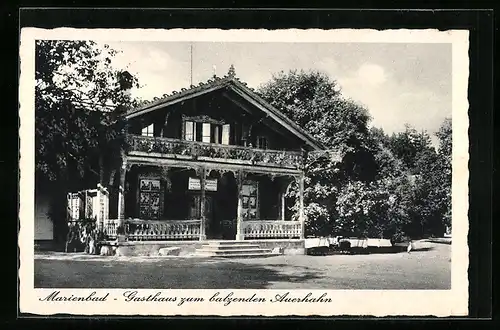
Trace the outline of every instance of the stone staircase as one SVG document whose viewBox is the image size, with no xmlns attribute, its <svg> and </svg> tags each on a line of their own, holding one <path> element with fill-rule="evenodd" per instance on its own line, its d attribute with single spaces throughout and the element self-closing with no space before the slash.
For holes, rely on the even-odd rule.
<svg viewBox="0 0 500 330">
<path fill-rule="evenodd" d="M 195 256 L 206 257 L 235 258 L 256 258 L 276 256 L 281 255 L 281 253 L 273 252 L 273 250 L 261 248 L 258 244 L 242 241 L 211 241 L 203 244 L 201 248 L 200 248 L 195 251 Z"/>
</svg>

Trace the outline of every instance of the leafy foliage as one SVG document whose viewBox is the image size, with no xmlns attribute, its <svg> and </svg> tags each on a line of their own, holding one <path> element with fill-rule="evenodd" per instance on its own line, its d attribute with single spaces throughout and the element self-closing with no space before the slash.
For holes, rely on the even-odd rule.
<svg viewBox="0 0 500 330">
<path fill-rule="evenodd" d="M 88 188 L 100 181 L 104 184 L 105 173 L 112 175 L 110 168 L 116 167 L 116 156 L 121 154 L 117 152 L 124 144 L 124 136 L 125 124 L 120 115 L 130 106 L 134 104 L 129 92 L 130 88 L 137 85 L 137 79 L 128 72 L 115 69 L 112 65 L 112 58 L 118 53 L 106 46 L 102 47 L 91 41 L 37 40 L 35 48 L 35 177 L 37 182 L 36 189 L 50 189 L 52 199 L 50 213 L 54 224 L 56 241 L 64 236 L 67 229 L 65 222 L 66 211 L 64 206 L 65 194 L 69 191 Z"/>
<path fill-rule="evenodd" d="M 305 168 L 307 176 L 304 194 L 305 204 L 305 212 L 307 217 L 306 234 L 325 235 L 331 234 L 334 229 L 334 223 L 333 219 L 337 219 L 336 201 L 343 185 L 352 181 L 369 182 L 375 178 L 377 167 L 372 151 L 372 142 L 367 129 L 370 117 L 366 109 L 352 101 L 343 97 L 335 81 L 331 80 L 328 76 L 320 72 L 291 71 L 287 73 L 281 72 L 274 76 L 270 82 L 261 86 L 258 91 L 263 98 L 309 132 L 313 137 L 326 146 L 335 146 L 330 151 L 309 153 Z M 291 189 L 291 195 L 297 195 L 297 190 Z M 298 204 L 292 208 L 297 212 Z"/>
<path fill-rule="evenodd" d="M 437 186 L 439 191 L 438 193 L 441 199 L 440 201 L 441 207 L 444 211 L 444 224 L 449 227 L 451 227 L 451 213 L 452 177 L 452 123 L 450 118 L 446 118 L 436 134 L 439 140 L 438 159 L 440 166 L 437 173 L 438 179 Z"/>
<path fill-rule="evenodd" d="M 290 71 L 289 73 L 280 72 L 258 90 L 261 96 L 307 131 L 329 149 L 325 152 L 309 153 L 305 167 L 307 178 L 304 192 L 307 235 L 337 235 L 390 238 L 396 241 L 401 240 L 406 236 L 417 237 L 442 234 L 443 218 L 451 208 L 451 125 L 446 121 L 438 133 L 441 142 L 438 154 L 432 145 L 430 137 L 425 131 L 419 132 L 407 124 L 405 131 L 389 136 L 381 129 L 368 127 L 370 116 L 365 108 L 342 96 L 336 82 L 319 72 Z M 290 195 L 297 196 L 297 189 L 290 189 Z M 297 204 L 292 208 L 295 212 L 299 209 Z"/>
<path fill-rule="evenodd" d="M 36 81 L 35 94 L 35 118 L 36 168 L 37 172 L 52 181 L 68 179 L 70 172 L 82 177 L 98 151 L 105 155 L 112 154 L 104 152 L 109 148 L 116 149 L 124 142 L 121 138 L 125 124 L 121 121 L 120 116 L 131 102 L 128 90 L 137 84 L 137 79 L 127 72 L 114 69 L 111 64 L 111 59 L 117 52 L 106 46 L 103 50 L 91 41 L 38 40 L 36 46 L 35 77 Z"/>
<path fill-rule="evenodd" d="M 358 179 L 364 181 L 368 181 L 372 179 L 375 173 L 375 163 L 370 150 L 370 143 L 367 139 L 368 135 L 368 125 L 370 118 L 367 109 L 342 96 L 336 82 L 331 80 L 326 74 L 315 71 L 308 72 L 302 71 L 291 71 L 287 73 L 281 72 L 274 76 L 271 81 L 261 86 L 258 91 L 263 98 L 314 136 L 318 141 L 327 146 L 335 146 L 335 151 L 343 154 L 343 160 L 341 166 L 346 179 Z"/>
</svg>

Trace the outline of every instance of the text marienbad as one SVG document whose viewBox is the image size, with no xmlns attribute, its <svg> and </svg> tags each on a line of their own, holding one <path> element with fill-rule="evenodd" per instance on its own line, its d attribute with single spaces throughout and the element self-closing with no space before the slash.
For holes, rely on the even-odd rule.
<svg viewBox="0 0 500 330">
<path fill-rule="evenodd" d="M 256 293 L 241 295 L 231 292 L 224 294 L 217 292 L 206 297 L 174 296 L 167 296 L 163 293 L 159 291 L 153 294 L 141 294 L 140 291 L 135 290 L 131 291 L 125 291 L 116 297 L 110 297 L 110 293 L 98 295 L 96 290 L 87 295 L 64 295 L 59 291 L 54 291 L 45 297 L 38 299 L 42 301 L 67 302 L 104 302 L 110 300 L 121 300 L 125 302 L 160 302 L 175 303 L 180 306 L 186 303 L 197 303 L 201 302 L 218 303 L 228 306 L 232 303 L 264 303 L 268 302 L 273 303 L 331 303 L 332 299 L 328 297 L 326 293 L 318 294 L 309 293 L 300 295 L 289 292 L 279 293 L 274 295 L 270 298 L 260 296 Z"/>
</svg>

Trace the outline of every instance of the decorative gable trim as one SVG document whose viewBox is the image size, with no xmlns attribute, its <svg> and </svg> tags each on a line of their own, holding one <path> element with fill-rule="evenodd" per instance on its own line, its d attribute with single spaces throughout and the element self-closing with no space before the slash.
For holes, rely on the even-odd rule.
<svg viewBox="0 0 500 330">
<path fill-rule="evenodd" d="M 190 93 L 186 93 L 186 95 L 180 94 L 175 94 L 160 101 L 154 101 L 133 110 L 125 115 L 126 119 L 131 119 L 161 108 L 168 106 L 199 96 L 203 95 L 222 88 L 225 85 L 218 85 L 210 88 L 203 89 Z"/>
<path fill-rule="evenodd" d="M 306 132 L 279 111 L 270 105 L 253 92 L 253 95 L 249 95 L 243 90 L 237 87 L 235 88 L 232 87 L 231 89 L 246 100 L 270 116 L 274 120 L 297 136 L 311 146 L 314 150 L 320 150 L 324 148 L 312 137 Z"/>
</svg>

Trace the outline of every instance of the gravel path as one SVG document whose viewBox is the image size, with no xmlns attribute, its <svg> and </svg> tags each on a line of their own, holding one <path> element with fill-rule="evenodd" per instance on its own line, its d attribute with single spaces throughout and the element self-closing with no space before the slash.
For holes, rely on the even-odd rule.
<svg viewBox="0 0 500 330">
<path fill-rule="evenodd" d="M 226 259 L 173 257 L 104 257 L 79 254 L 47 253 L 35 255 L 35 288 L 141 288 L 164 289 L 172 288 L 183 289 L 364 289 L 449 289 L 451 284 L 451 245 L 429 243 L 429 250 L 409 253 L 358 255 L 308 256 L 301 255 L 250 259 Z"/>
</svg>

